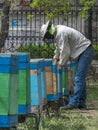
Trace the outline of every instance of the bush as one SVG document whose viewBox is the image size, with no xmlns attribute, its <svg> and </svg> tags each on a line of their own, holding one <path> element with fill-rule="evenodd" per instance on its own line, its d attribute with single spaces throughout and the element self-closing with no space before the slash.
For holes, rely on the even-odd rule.
<svg viewBox="0 0 98 130">
<path fill-rule="evenodd" d="M 33 58 L 52 58 L 54 54 L 55 46 L 53 45 L 34 45 L 30 46 L 28 45 L 24 45 L 26 46 L 21 46 L 18 50 L 18 52 L 29 52 L 32 59 Z M 93 47 L 95 51 L 94 55 L 94 59 L 97 59 L 98 61 L 98 45 L 94 44 Z"/>
<path fill-rule="evenodd" d="M 18 49 L 18 52 L 29 52 L 32 59 L 33 58 L 52 58 L 54 54 L 55 46 L 53 45 L 34 45 L 30 46 L 26 45 L 21 47 Z"/>
<path fill-rule="evenodd" d="M 98 60 L 98 45 L 93 45 L 94 51 L 95 51 L 94 54 L 94 59 Z"/>
</svg>

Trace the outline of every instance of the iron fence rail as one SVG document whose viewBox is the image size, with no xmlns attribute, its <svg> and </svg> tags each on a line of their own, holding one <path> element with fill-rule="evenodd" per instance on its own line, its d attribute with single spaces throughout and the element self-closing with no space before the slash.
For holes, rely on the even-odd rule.
<svg viewBox="0 0 98 130">
<path fill-rule="evenodd" d="M 48 20 L 46 14 L 48 13 L 44 10 L 43 10 L 37 9 L 39 10 L 13 10 L 10 12 L 9 19 L 9 31 L 8 36 L 5 43 L 5 49 L 7 50 L 11 50 L 13 46 L 14 49 L 12 50 L 17 50 L 20 46 L 24 47 L 24 45 L 31 46 L 37 44 L 35 45 L 40 45 L 44 44 L 41 37 L 40 32 L 41 25 L 47 21 Z M 98 7 L 96 6 L 91 10 L 89 18 L 85 21 L 79 14 L 79 11 L 75 9 L 71 10 L 73 11 L 68 12 L 69 15 L 67 15 L 64 13 L 60 13 L 58 17 L 52 20 L 55 25 L 59 24 L 63 24 L 74 28 L 80 31 L 81 32 L 95 44 L 98 44 Z M 67 17 L 64 16 L 66 15 Z"/>
</svg>

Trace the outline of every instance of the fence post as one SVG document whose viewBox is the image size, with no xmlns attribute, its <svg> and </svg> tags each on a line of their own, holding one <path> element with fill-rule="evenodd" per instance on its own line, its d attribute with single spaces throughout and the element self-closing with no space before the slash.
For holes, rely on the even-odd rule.
<svg viewBox="0 0 98 130">
<path fill-rule="evenodd" d="M 89 11 L 88 24 L 88 37 L 91 41 L 92 43 L 92 9 L 90 10 Z"/>
</svg>

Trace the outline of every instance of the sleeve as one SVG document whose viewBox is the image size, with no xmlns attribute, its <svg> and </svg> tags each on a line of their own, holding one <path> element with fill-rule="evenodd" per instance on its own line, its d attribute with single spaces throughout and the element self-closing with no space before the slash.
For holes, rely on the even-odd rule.
<svg viewBox="0 0 98 130">
<path fill-rule="evenodd" d="M 58 47 L 57 44 L 55 44 L 56 48 L 54 52 L 54 56 L 53 59 L 59 59 L 60 52 Z"/>
<path fill-rule="evenodd" d="M 70 55 L 70 46 L 68 40 L 68 36 L 66 35 L 61 35 L 61 36 L 58 42 L 60 53 L 59 57 L 59 61 L 58 64 L 61 65 L 65 65 L 69 59 Z"/>
</svg>

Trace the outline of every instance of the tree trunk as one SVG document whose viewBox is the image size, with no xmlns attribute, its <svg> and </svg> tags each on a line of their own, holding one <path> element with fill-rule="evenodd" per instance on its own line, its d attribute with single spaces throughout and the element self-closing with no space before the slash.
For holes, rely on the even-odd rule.
<svg viewBox="0 0 98 130">
<path fill-rule="evenodd" d="M 3 12 L 2 10 L 3 14 L 1 21 L 1 26 L 0 39 L 0 50 L 1 52 L 1 48 L 4 47 L 5 41 L 8 35 L 9 27 L 9 14 L 10 6 L 10 2 L 6 0 L 4 0 L 3 5 Z"/>
</svg>

